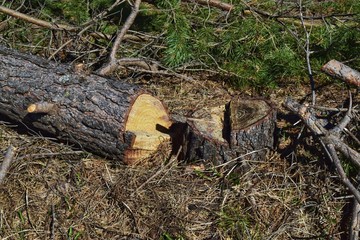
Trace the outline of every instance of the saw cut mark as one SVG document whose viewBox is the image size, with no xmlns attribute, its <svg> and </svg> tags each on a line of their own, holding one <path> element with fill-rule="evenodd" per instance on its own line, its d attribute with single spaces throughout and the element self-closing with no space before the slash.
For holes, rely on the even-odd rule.
<svg viewBox="0 0 360 240">
<path fill-rule="evenodd" d="M 171 126 L 172 123 L 168 115 L 167 111 L 163 105 L 160 100 L 148 94 L 140 94 L 137 98 L 133 104 L 128 116 L 126 124 L 125 131 L 128 131 L 134 133 L 135 139 L 131 148 L 127 153 L 127 158 L 130 159 L 130 158 L 139 159 L 148 157 L 153 151 L 157 150 L 160 143 L 166 140 L 170 140 L 170 136 L 166 133 L 159 131 L 157 125 L 159 125 L 167 129 Z M 132 151 L 135 156 L 130 156 Z"/>
<path fill-rule="evenodd" d="M 265 101 L 259 100 L 248 100 L 238 99 L 231 102 L 230 107 L 230 111 L 231 119 L 230 117 L 231 125 L 231 130 L 237 130 L 244 129 L 254 124 L 259 121 L 266 116 L 270 109 L 270 106 Z"/>
</svg>

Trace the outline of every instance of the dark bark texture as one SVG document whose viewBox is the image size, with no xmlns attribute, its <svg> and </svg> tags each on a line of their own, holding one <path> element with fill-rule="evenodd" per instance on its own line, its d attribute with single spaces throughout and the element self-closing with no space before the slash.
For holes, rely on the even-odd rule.
<svg viewBox="0 0 360 240">
<path fill-rule="evenodd" d="M 274 134 L 276 119 L 276 110 L 268 101 L 257 99 L 246 99 L 234 98 L 227 106 L 214 108 L 208 111 L 208 114 L 201 114 L 201 117 L 194 117 L 183 120 L 184 129 L 182 132 L 184 136 L 180 145 L 182 146 L 182 156 L 186 161 L 202 160 L 210 161 L 216 165 L 222 164 L 237 159 L 264 160 L 267 150 L 274 148 Z"/>
<path fill-rule="evenodd" d="M 237 155 L 241 155 L 253 152 L 251 155 L 251 159 L 258 160 L 263 160 L 268 149 L 272 149 L 274 146 L 274 134 L 276 119 L 276 110 L 270 103 L 264 100 L 256 99 L 250 99 L 250 100 L 238 98 L 235 98 L 229 103 L 228 110 L 230 125 L 230 134 L 229 142 L 232 150 L 237 152 Z"/>
<path fill-rule="evenodd" d="M 138 86 L 104 78 L 97 75 L 85 75 L 76 73 L 68 66 L 54 63 L 32 55 L 22 53 L 0 46 L 0 114 L 4 115 L 31 128 L 39 129 L 55 135 L 61 140 L 75 144 L 91 152 L 110 158 L 122 159 L 126 150 L 133 140 L 133 134 L 124 132 L 128 113 L 131 108 L 133 102 L 142 91 Z M 48 113 L 28 113 L 27 109 L 29 105 L 44 102 L 48 103 L 54 106 Z"/>
</svg>

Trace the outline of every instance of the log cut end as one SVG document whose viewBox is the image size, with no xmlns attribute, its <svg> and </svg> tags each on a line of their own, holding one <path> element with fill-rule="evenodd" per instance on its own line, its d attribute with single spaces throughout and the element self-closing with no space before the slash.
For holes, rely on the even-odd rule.
<svg viewBox="0 0 360 240">
<path fill-rule="evenodd" d="M 274 134 L 276 119 L 276 110 L 267 101 L 260 99 L 251 99 L 249 100 L 245 99 L 235 98 L 229 103 L 228 110 L 230 128 L 227 135 L 230 146 L 233 150 L 236 150 L 238 155 L 252 153 L 252 159 L 260 160 L 264 158 L 266 151 L 264 150 L 273 148 L 274 144 Z"/>
<path fill-rule="evenodd" d="M 267 149 L 273 148 L 274 140 L 274 134 L 276 115 L 276 111 L 267 101 L 258 99 L 246 99 L 234 98 L 225 106 L 219 106 L 201 110 L 194 113 L 191 117 L 186 120 L 187 125 L 181 145 L 183 150 L 182 158 L 188 161 L 202 159 L 211 161 L 215 164 L 222 164 L 247 153 L 251 159 L 259 160 L 264 158 Z"/>
<path fill-rule="evenodd" d="M 169 117 L 166 109 L 163 105 L 160 100 L 148 94 L 142 94 L 137 97 L 130 110 L 126 124 L 125 131 L 133 134 L 133 137 L 131 145 L 125 152 L 124 162 L 127 164 L 134 164 L 143 159 L 148 157 L 157 150 L 161 142 L 171 139 L 167 131 L 168 131 L 172 123 Z"/>
</svg>

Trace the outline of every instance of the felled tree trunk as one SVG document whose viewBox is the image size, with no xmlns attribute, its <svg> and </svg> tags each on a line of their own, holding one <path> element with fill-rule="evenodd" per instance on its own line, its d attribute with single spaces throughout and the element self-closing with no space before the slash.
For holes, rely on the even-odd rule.
<svg viewBox="0 0 360 240">
<path fill-rule="evenodd" d="M 274 145 L 274 134 L 276 118 L 276 110 L 269 102 L 259 99 L 243 99 L 235 97 L 225 106 L 219 106 L 195 112 L 192 117 L 183 120 L 185 128 L 182 132 L 185 134 L 180 145 L 182 146 L 182 157 L 188 161 L 191 161 L 200 159 L 209 160 L 217 165 L 241 158 L 256 160 L 262 160 L 264 159 L 268 149 L 272 149 Z"/>
<path fill-rule="evenodd" d="M 86 75 L 73 72 L 69 66 L 55 64 L 38 57 L 17 52 L 0 46 L 0 113 L 31 128 L 35 128 L 55 135 L 61 140 L 73 143 L 92 152 L 109 158 L 120 159 L 127 163 L 133 163 L 140 159 L 148 156 L 156 150 L 163 139 L 170 139 L 168 135 L 159 131 L 159 129 L 169 128 L 171 124 L 167 111 L 159 100 L 146 93 L 138 86 L 124 83 L 119 81 L 107 79 L 97 75 Z"/>
<path fill-rule="evenodd" d="M 181 121 L 170 120 L 167 111 L 161 101 L 147 93 L 136 85 L 129 84 L 95 75 L 87 75 L 72 71 L 69 66 L 56 64 L 35 56 L 20 53 L 0 46 L 0 114 L 4 115 L 33 129 L 37 129 L 54 135 L 61 140 L 75 144 L 93 153 L 110 158 L 119 159 L 128 164 L 133 164 L 155 152 L 162 141 L 171 139 L 175 154 L 181 149 L 179 160 L 191 160 L 202 159 L 221 164 L 245 154 L 251 153 L 250 158 L 258 160 L 264 158 L 265 153 L 264 149 L 273 147 L 276 112 L 269 103 L 263 100 L 245 100 L 234 98 L 227 106 L 220 106 L 196 112 L 193 116 Z"/>
</svg>

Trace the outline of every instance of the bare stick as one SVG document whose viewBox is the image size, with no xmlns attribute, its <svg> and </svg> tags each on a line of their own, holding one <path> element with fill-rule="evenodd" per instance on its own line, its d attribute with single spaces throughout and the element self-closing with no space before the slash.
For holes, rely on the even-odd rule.
<svg viewBox="0 0 360 240">
<path fill-rule="evenodd" d="M 55 105 L 51 103 L 45 102 L 38 102 L 40 103 L 35 103 L 28 106 L 27 111 L 29 113 L 48 113 L 53 109 Z"/>
<path fill-rule="evenodd" d="M 103 18 L 111 11 L 117 6 L 122 3 L 126 1 L 124 0 L 116 0 L 115 3 L 114 3 L 107 9 L 103 11 L 96 16 L 90 20 L 83 24 L 82 25 L 83 27 L 88 26 L 95 22 L 96 22 L 101 19 Z"/>
<path fill-rule="evenodd" d="M 52 153 L 54 152 L 48 153 L 30 154 L 28 154 L 21 156 L 18 157 L 17 160 L 28 159 L 33 159 L 31 160 L 47 158 L 56 156 L 71 155 L 79 155 L 85 153 L 82 151 L 69 151 L 67 152 L 58 152 Z"/>
<path fill-rule="evenodd" d="M 313 108 L 315 109 L 328 111 L 341 112 L 346 112 L 350 109 L 346 108 L 339 108 L 319 106 L 310 106 L 308 107 Z M 351 111 L 356 113 L 360 111 L 352 109 L 353 110 Z"/>
<path fill-rule="evenodd" d="M 183 0 L 189 2 L 193 2 L 197 3 L 201 5 L 207 6 L 211 6 L 225 11 L 231 11 L 234 7 L 234 5 L 227 3 L 216 0 Z"/>
<path fill-rule="evenodd" d="M 116 38 L 112 49 L 110 55 L 110 60 L 112 61 L 116 59 L 116 53 L 120 45 L 120 44 L 124 37 L 126 33 L 129 29 L 133 23 L 138 13 L 141 2 L 141 0 L 135 0 L 134 6 L 132 7 L 132 11 L 130 15 L 128 17 L 124 25 L 119 33 Z"/>
<path fill-rule="evenodd" d="M 336 60 L 331 60 L 322 67 L 321 70 L 331 76 L 334 77 L 338 78 L 347 83 L 355 86 L 360 87 L 360 72 L 357 71 L 340 62 Z"/>
<path fill-rule="evenodd" d="M 355 164 L 360 168 L 360 153 L 351 148 L 346 144 L 341 141 L 338 137 L 332 134 L 328 135 L 330 136 L 326 136 L 326 140 L 331 141 L 331 143 L 333 143 L 336 149 L 342 153 Z"/>
<path fill-rule="evenodd" d="M 343 131 L 345 127 L 349 124 L 351 120 L 352 102 L 352 95 L 350 89 L 349 92 L 349 106 L 348 110 L 343 118 L 338 125 L 334 127 L 331 131 L 332 133 L 339 134 Z"/>
<path fill-rule="evenodd" d="M 103 75 L 107 75 L 109 74 L 116 69 L 117 65 L 116 56 L 116 54 L 120 46 L 120 44 L 124 37 L 126 33 L 129 29 L 133 23 L 138 13 L 141 2 L 141 0 L 135 0 L 135 2 L 133 6 L 132 7 L 132 11 L 131 13 L 126 20 L 122 28 L 118 34 L 114 42 L 109 58 L 109 62 L 101 69 L 100 69 L 99 73 Z"/>
<path fill-rule="evenodd" d="M 143 69 L 153 71 L 158 71 L 157 66 L 159 66 L 159 63 L 155 61 L 146 59 L 144 58 L 122 58 L 116 61 L 119 66 L 137 66 Z"/>
<path fill-rule="evenodd" d="M 300 18 L 306 37 L 305 43 L 306 47 L 305 54 L 306 52 L 306 60 L 308 72 L 308 76 L 309 76 L 311 90 L 312 98 L 312 105 L 315 105 L 316 101 L 315 86 L 314 78 L 313 77 L 311 65 L 310 60 L 310 53 L 311 55 L 310 46 L 310 33 L 311 32 L 307 31 L 304 20 L 302 10 L 302 1 L 300 0 L 299 3 Z"/>
<path fill-rule="evenodd" d="M 360 203 L 355 199 L 354 198 L 353 203 L 352 216 L 350 229 L 349 238 L 351 240 L 359 240 L 360 222 Z M 360 179 L 360 174 L 358 173 L 357 177 L 356 175 L 356 179 L 359 183 Z M 360 186 L 358 185 L 357 189 L 359 190 Z"/>
<path fill-rule="evenodd" d="M 186 81 L 192 82 L 196 82 L 195 81 L 192 77 L 186 76 L 187 75 L 177 73 L 170 70 L 155 70 L 155 71 L 143 69 L 137 69 L 130 67 L 129 68 L 129 69 L 140 72 L 145 73 L 153 74 L 154 75 L 158 74 L 159 75 L 169 76 L 173 76 L 177 77 Z"/>
<path fill-rule="evenodd" d="M 50 23 L 46 21 L 32 17 L 14 10 L 7 8 L 3 6 L 0 6 L 0 12 L 2 12 L 6 14 L 25 21 L 32 23 L 39 26 L 54 30 L 58 30 L 75 31 L 79 29 L 76 27 L 71 26 L 62 24 Z"/>
<path fill-rule="evenodd" d="M 349 236 L 350 234 L 350 240 L 357 240 L 359 239 L 360 221 L 360 203 L 354 199 L 353 204 L 353 210 L 352 214 L 351 226 Z"/>
<path fill-rule="evenodd" d="M 360 141 L 351 131 L 346 128 L 344 128 L 344 132 L 347 134 L 360 146 Z"/>
<path fill-rule="evenodd" d="M 7 150 L 2 164 L 0 170 L 0 184 L 2 184 L 7 172 L 9 167 L 10 167 L 11 163 L 13 160 L 15 154 L 16 148 L 12 146 L 9 146 Z"/>
<path fill-rule="evenodd" d="M 301 105 L 295 101 L 288 97 L 285 102 L 285 106 L 292 111 L 296 113 L 300 116 L 302 120 L 311 131 L 325 143 L 331 143 L 337 150 L 341 152 L 358 167 L 360 168 L 360 153 L 351 148 L 341 140 L 337 134 L 332 133 L 333 130 L 327 130 L 320 124 L 318 120 L 314 115 L 309 112 L 307 105 Z"/>
<path fill-rule="evenodd" d="M 327 144 L 326 146 L 329 151 L 330 154 L 336 168 L 340 176 L 341 181 L 343 182 L 345 186 L 347 186 L 350 191 L 354 196 L 359 204 L 360 202 L 360 193 L 356 188 L 350 181 L 346 175 L 346 174 L 336 153 L 335 147 L 331 144 Z"/>
</svg>

